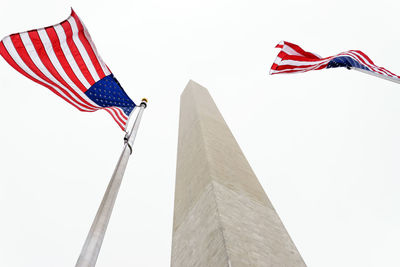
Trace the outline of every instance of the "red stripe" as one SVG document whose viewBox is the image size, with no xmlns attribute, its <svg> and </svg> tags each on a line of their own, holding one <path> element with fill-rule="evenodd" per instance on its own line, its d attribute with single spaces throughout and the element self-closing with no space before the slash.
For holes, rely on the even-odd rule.
<svg viewBox="0 0 400 267">
<path fill-rule="evenodd" d="M 381 69 L 383 69 L 389 73 L 390 73 L 390 75 L 396 78 L 400 78 L 400 76 L 397 75 L 382 67 L 378 67 Z"/>
<path fill-rule="evenodd" d="M 75 98 L 77 98 L 87 105 L 89 109 L 98 109 L 98 107 L 91 104 L 77 93 L 68 83 L 63 80 L 65 79 L 63 79 L 55 68 L 47 54 L 42 42 L 37 31 L 35 30 L 33 31 L 28 32 L 29 36 L 40 59 L 43 64 L 53 77 L 69 90 L 69 92 L 73 94 Z M 64 93 L 68 94 L 64 89 L 58 86 L 57 86 L 61 91 L 62 89 Z M 85 104 L 80 104 L 83 105 Z"/>
<path fill-rule="evenodd" d="M 117 111 L 120 115 L 118 116 L 121 116 L 122 121 L 125 123 L 127 122 L 128 118 L 122 111 L 119 107 L 115 107 L 114 105 L 113 109 Z"/>
<path fill-rule="evenodd" d="M 385 75 L 389 76 L 393 76 L 397 78 L 399 78 L 400 77 L 390 71 L 382 67 L 380 67 L 374 64 L 373 62 L 366 54 L 359 50 L 351 50 L 347 52 L 350 52 L 358 57 L 360 57 L 359 55 L 360 55 L 366 59 L 370 65 L 369 65 L 366 63 L 367 66 L 373 65 L 371 66 L 375 68 L 377 68 L 376 69 L 385 73 Z M 359 59 L 362 60 L 361 58 Z"/>
<path fill-rule="evenodd" d="M 365 63 L 371 70 L 379 73 L 385 75 L 389 76 L 394 75 L 395 77 L 399 77 L 384 68 L 380 67 L 375 65 L 370 58 L 361 51 L 357 50 L 352 50 L 348 52 L 350 52 L 355 56 L 361 61 Z M 367 64 L 365 61 L 366 59 L 368 62 Z M 361 57 L 361 56 L 365 58 L 365 60 L 362 58 Z"/>
<path fill-rule="evenodd" d="M 79 110 L 85 112 L 91 112 L 93 111 L 83 109 L 78 106 L 73 102 L 66 98 L 50 86 L 34 78 L 28 74 L 22 69 L 18 66 L 18 65 L 12 58 L 5 47 L 3 42 L 0 42 L 0 53 L 7 62 L 15 69 L 23 75 L 33 81 L 43 86 L 44 86 L 63 99 L 75 107 Z"/>
<path fill-rule="evenodd" d="M 128 118 L 124 113 L 121 108 L 117 107 L 114 107 L 118 112 L 122 118 L 123 120 L 127 120 Z"/>
<path fill-rule="evenodd" d="M 270 68 L 273 70 L 279 70 L 295 68 L 307 68 L 318 65 L 323 64 L 327 67 L 328 62 L 332 57 L 322 58 L 318 59 L 318 60 L 305 58 L 301 56 L 288 55 L 288 54 L 282 51 L 282 53 L 281 51 L 276 59 L 280 58 L 280 61 L 277 63 L 273 63 L 272 67 Z M 295 65 L 292 63 L 287 62 L 289 63 L 283 62 L 287 60 L 293 60 L 293 61 L 309 63 L 308 65 Z"/>
<path fill-rule="evenodd" d="M 78 35 L 90 58 L 98 74 L 100 79 L 104 78 L 105 77 L 105 73 L 104 73 L 99 61 L 89 41 L 86 37 L 84 33 L 84 28 L 79 18 L 73 10 L 71 16 L 75 19 L 78 29 Z"/>
<path fill-rule="evenodd" d="M 279 66 L 278 64 L 274 63 L 273 64 L 271 67 L 271 70 L 277 70 Z"/>
<path fill-rule="evenodd" d="M 107 69 L 110 73 L 112 73 L 109 67 L 107 67 L 109 66 L 105 64 Z"/>
<path fill-rule="evenodd" d="M 73 37 L 73 32 L 70 24 L 67 20 L 60 24 L 63 28 L 66 35 L 66 40 L 71 52 L 71 53 L 75 60 L 79 68 L 86 79 L 90 85 L 93 85 L 95 82 L 80 53 L 79 50 L 74 42 Z"/>
<path fill-rule="evenodd" d="M 109 109 L 105 108 L 104 110 L 108 112 L 115 121 L 119 126 L 122 130 L 126 130 L 125 129 L 124 125 L 115 118 L 113 114 Z"/>
<path fill-rule="evenodd" d="M 308 52 L 304 50 L 299 46 L 289 42 L 286 42 L 285 40 L 284 44 L 288 46 L 297 52 L 305 57 L 312 59 L 320 59 L 317 56 L 312 53 Z"/>
<path fill-rule="evenodd" d="M 61 47 L 59 39 L 54 27 L 50 27 L 45 29 L 48 36 L 50 40 L 55 54 L 63 69 L 71 80 L 82 92 L 86 92 L 87 88 L 82 84 L 73 71 L 67 60 Z"/>
<path fill-rule="evenodd" d="M 318 66 L 318 65 L 322 64 L 323 68 L 327 68 L 326 67 L 328 64 L 328 62 L 324 62 L 326 63 L 318 63 L 310 65 L 304 65 L 300 66 L 292 65 L 278 65 L 274 64 L 272 68 L 274 70 L 280 71 L 283 70 L 288 70 L 297 68 L 296 69 L 296 70 L 307 69 Z M 277 66 L 274 66 L 275 65 Z"/>
<path fill-rule="evenodd" d="M 29 68 L 38 76 L 54 87 L 55 87 L 59 89 L 71 99 L 71 101 L 75 101 L 77 105 L 80 105 L 88 109 L 96 109 L 95 107 L 86 105 L 81 103 L 80 103 L 74 99 L 74 97 L 69 94 L 66 90 L 59 86 L 48 78 L 48 77 L 41 72 L 32 60 L 29 55 L 23 43 L 19 34 L 16 34 L 11 36 L 11 40 L 16 50 L 20 57 L 24 62 L 27 66 Z"/>
<path fill-rule="evenodd" d="M 282 58 L 282 60 L 291 60 L 307 62 L 315 62 L 322 61 L 326 59 L 328 58 L 319 58 L 313 57 L 315 58 L 310 58 L 298 55 L 293 55 L 285 53 L 287 52 L 282 51 L 280 53 L 279 51 L 278 57 Z"/>
<path fill-rule="evenodd" d="M 376 66 L 372 64 L 372 66 L 363 60 L 363 58 L 361 58 L 358 54 L 351 51 L 349 51 L 346 53 L 350 56 L 352 56 L 356 58 L 359 62 L 365 66 L 366 66 L 372 70 L 374 72 L 376 72 L 380 74 L 385 75 L 385 72 L 378 69 L 376 69 Z"/>
<path fill-rule="evenodd" d="M 120 117 L 116 111 L 114 106 L 110 106 L 112 107 L 107 107 L 108 110 L 112 111 L 113 115 L 114 113 L 115 118 L 119 120 L 121 123 L 125 123 L 125 120 Z"/>
<path fill-rule="evenodd" d="M 114 107 L 108 107 L 112 110 L 113 110 L 116 116 L 121 122 L 125 123 L 126 119 L 125 119 L 122 117 L 120 115 L 118 111 L 118 109 L 113 106 Z"/>
<path fill-rule="evenodd" d="M 320 70 L 326 68 L 327 64 L 326 61 L 325 63 L 321 63 L 313 65 L 306 67 L 299 66 L 285 65 L 289 67 L 285 68 L 281 69 L 282 68 L 277 69 L 276 72 L 272 72 L 271 74 L 289 73 L 302 72 L 307 72 L 313 70 Z"/>
<path fill-rule="evenodd" d="M 366 54 L 359 50 L 351 50 L 347 52 L 352 52 L 357 54 L 361 54 L 367 61 L 369 63 L 373 65 L 375 65 L 373 62 Z"/>
<path fill-rule="evenodd" d="M 75 101 L 77 105 L 80 105 L 88 109 L 92 109 L 97 110 L 96 107 L 87 105 L 80 103 L 64 89 L 56 84 L 41 72 L 32 60 L 29 55 L 23 43 L 19 34 L 17 34 L 10 37 L 13 44 L 16 50 L 20 57 L 24 62 L 27 66 L 29 68 L 37 75 L 48 83 L 49 83 L 54 87 L 58 88 L 59 89 L 71 99 L 71 101 Z"/>
</svg>

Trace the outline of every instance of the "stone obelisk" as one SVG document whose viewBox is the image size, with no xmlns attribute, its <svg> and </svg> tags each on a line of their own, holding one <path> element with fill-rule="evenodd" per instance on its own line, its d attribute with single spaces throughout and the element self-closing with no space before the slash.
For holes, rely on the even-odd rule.
<svg viewBox="0 0 400 267">
<path fill-rule="evenodd" d="M 275 267 L 301 267 L 306 266 L 300 255 L 246 159 L 207 90 L 195 82 L 190 81 L 181 96 L 178 150 L 176 180 L 174 218 L 171 263 L 171 267 L 240 267 L 244 266 Z"/>
</svg>

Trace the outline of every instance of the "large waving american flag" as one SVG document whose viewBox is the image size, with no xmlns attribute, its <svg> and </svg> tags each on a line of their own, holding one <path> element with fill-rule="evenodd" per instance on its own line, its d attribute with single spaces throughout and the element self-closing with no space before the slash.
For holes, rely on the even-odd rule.
<svg viewBox="0 0 400 267">
<path fill-rule="evenodd" d="M 93 112 L 100 109 L 107 111 L 122 129 L 125 130 L 128 119 L 135 106 L 134 102 L 130 99 L 101 58 L 85 26 L 73 10 L 68 19 L 57 25 L 14 34 L 7 36 L 0 42 L 0 53 L 9 64 L 23 75 L 47 88 L 81 111 L 88 112 Z"/>
<path fill-rule="evenodd" d="M 305 51 L 299 46 L 289 42 L 282 41 L 275 47 L 281 49 L 271 68 L 270 73 L 271 75 L 285 73 L 298 73 L 329 68 L 344 67 L 357 70 L 383 78 L 398 82 L 400 81 L 400 77 L 384 68 L 375 65 L 369 57 L 361 51 L 357 50 L 351 50 L 329 57 L 323 58 L 316 54 Z"/>
</svg>

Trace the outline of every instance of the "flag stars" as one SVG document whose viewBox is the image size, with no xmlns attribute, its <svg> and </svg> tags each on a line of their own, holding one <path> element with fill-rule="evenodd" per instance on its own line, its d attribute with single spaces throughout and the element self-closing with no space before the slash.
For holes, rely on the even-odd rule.
<svg viewBox="0 0 400 267">
<path fill-rule="evenodd" d="M 114 106 L 119 107 L 123 110 L 125 114 L 129 115 L 135 105 L 129 98 L 123 90 L 115 79 L 111 75 L 105 77 L 100 81 L 94 84 L 85 94 L 100 106 L 103 107 L 109 107 Z"/>
</svg>

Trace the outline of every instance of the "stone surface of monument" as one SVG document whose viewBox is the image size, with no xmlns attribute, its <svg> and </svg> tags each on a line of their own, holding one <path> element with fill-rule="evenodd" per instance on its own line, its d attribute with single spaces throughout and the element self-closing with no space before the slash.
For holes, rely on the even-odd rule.
<svg viewBox="0 0 400 267">
<path fill-rule="evenodd" d="M 301 267 L 306 266 L 298 251 L 228 127 L 207 90 L 195 82 L 190 81 L 181 96 L 177 165 L 171 263 L 172 267 L 206 266 L 211 267 L 227 266 L 234 267 L 249 266 L 272 267 Z"/>
</svg>

